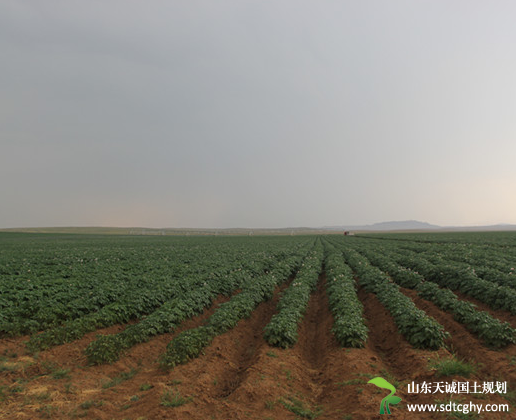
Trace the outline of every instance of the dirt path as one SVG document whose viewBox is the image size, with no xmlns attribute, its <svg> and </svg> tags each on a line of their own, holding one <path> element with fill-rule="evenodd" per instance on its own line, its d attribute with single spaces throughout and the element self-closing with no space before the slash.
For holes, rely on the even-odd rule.
<svg viewBox="0 0 516 420">
<path fill-rule="evenodd" d="M 257 362 L 259 355 L 259 350 L 266 344 L 263 338 L 264 328 L 269 322 L 271 318 L 276 312 L 277 305 L 283 291 L 289 286 L 293 279 L 292 277 L 288 282 L 282 284 L 275 292 L 272 299 L 266 302 L 261 303 L 253 312 L 249 319 L 240 321 L 237 327 L 232 331 L 227 334 L 227 337 L 221 337 L 217 339 L 217 343 L 218 347 L 227 349 L 227 356 L 231 360 L 226 371 L 222 373 L 217 381 L 213 394 L 214 397 L 221 399 L 229 397 L 240 385 L 245 379 L 249 372 L 249 369 Z M 224 338 L 228 338 L 224 344 Z M 231 345 L 235 343 L 239 345 Z"/>
<path fill-rule="evenodd" d="M 298 341 L 297 347 L 300 351 L 304 360 L 308 362 L 310 369 L 319 370 L 325 364 L 329 350 L 336 345 L 331 330 L 333 319 L 329 310 L 327 294 L 326 293 L 326 274 L 320 274 L 316 291 L 312 295 L 306 313 L 298 331 L 300 337 Z"/>
</svg>

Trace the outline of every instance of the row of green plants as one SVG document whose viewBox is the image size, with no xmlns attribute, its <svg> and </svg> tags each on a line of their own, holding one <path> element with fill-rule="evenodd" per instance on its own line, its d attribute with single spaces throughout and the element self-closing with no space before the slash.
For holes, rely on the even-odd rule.
<svg viewBox="0 0 516 420">
<path fill-rule="evenodd" d="M 442 289 L 435 283 L 427 280 L 420 274 L 395 263 L 389 253 L 389 247 L 361 248 L 360 252 L 369 259 L 371 263 L 390 275 L 400 286 L 416 290 L 419 296 L 431 302 L 444 311 L 451 313 L 456 321 L 466 326 L 468 330 L 477 335 L 490 347 L 499 348 L 516 342 L 516 331 L 506 322 L 502 322 L 484 311 L 479 311 L 474 304 L 459 299 L 455 293 L 448 289 Z"/>
<path fill-rule="evenodd" d="M 402 246 L 402 249 L 407 249 L 418 253 L 423 257 L 432 258 L 436 256 L 463 269 L 471 269 L 473 273 L 479 277 L 499 285 L 516 289 L 516 277 L 515 256 L 511 257 L 502 253 L 499 247 L 494 249 L 487 246 L 474 246 L 470 244 L 451 245 L 447 244 L 437 244 L 425 245 L 414 243 L 407 243 Z"/>
<path fill-rule="evenodd" d="M 434 319 L 430 317 L 423 311 L 417 308 L 412 300 L 401 292 L 398 285 L 391 281 L 388 276 L 376 267 L 372 266 L 367 259 L 351 248 L 345 245 L 340 248 L 342 251 L 347 264 L 354 270 L 358 277 L 358 281 L 364 288 L 368 292 L 374 293 L 378 299 L 391 314 L 399 331 L 407 340 L 412 345 L 417 348 L 433 349 L 437 349 L 444 346 L 444 340 L 448 337 L 448 333 L 444 330 L 443 326 Z"/>
<path fill-rule="evenodd" d="M 326 288 L 329 301 L 329 307 L 333 315 L 334 323 L 332 330 L 337 342 L 344 347 L 363 347 L 368 337 L 368 331 L 363 314 L 363 306 L 357 296 L 356 287 L 351 268 L 345 264 L 342 254 L 331 244 L 325 243 L 326 248 L 325 267 L 327 278 Z"/>
<path fill-rule="evenodd" d="M 317 286 L 322 267 L 323 253 L 323 247 L 319 240 L 317 245 L 305 259 L 296 276 L 289 286 L 283 293 L 277 305 L 277 312 L 266 326 L 264 330 L 264 337 L 269 344 L 273 346 L 285 348 L 290 347 L 296 343 L 298 338 L 298 327 L 306 310 L 310 296 Z"/>
<path fill-rule="evenodd" d="M 467 329 L 476 334 L 489 346 L 495 348 L 500 348 L 516 342 L 516 332 L 509 323 L 501 321 L 493 317 L 487 312 L 477 310 L 474 304 L 466 301 L 459 300 L 451 290 L 439 288 L 438 284 L 431 282 L 423 282 L 417 288 L 418 294 L 423 298 L 433 302 L 442 309 L 453 314 L 455 320 L 465 325 Z"/>
<path fill-rule="evenodd" d="M 181 295 L 183 287 L 176 283 L 171 283 L 165 292 L 165 287 L 152 290 L 144 290 L 132 289 L 124 298 L 105 306 L 98 311 L 70 321 L 62 325 L 50 328 L 40 333 L 31 335 L 26 345 L 28 350 L 33 352 L 47 349 L 54 346 L 74 341 L 81 338 L 86 334 L 115 324 L 123 324 L 131 320 L 152 312 L 158 307 L 168 300 Z M 193 287 L 196 282 L 198 282 L 198 278 L 187 279 L 187 284 Z M 168 283 L 163 282 L 163 287 Z"/>
<path fill-rule="evenodd" d="M 516 248 L 513 243 L 511 246 L 498 244 L 489 240 L 489 234 L 484 234 L 484 241 L 477 243 L 470 243 L 466 242 L 458 243 L 434 243 L 426 244 L 418 242 L 404 242 L 401 248 L 409 249 L 417 252 L 432 253 L 436 253 L 440 254 L 448 259 L 491 268 L 501 272 L 509 274 L 514 267 L 514 261 L 516 257 Z M 514 231 L 511 235 L 515 239 Z"/>
<path fill-rule="evenodd" d="M 174 298 L 168 301 L 158 309 L 148 316 L 144 318 L 136 324 L 129 325 L 122 331 L 116 334 L 104 335 L 100 335 L 86 347 L 85 353 L 90 364 L 112 363 L 120 358 L 124 351 L 139 343 L 145 342 L 157 335 L 173 331 L 181 322 L 193 316 L 201 313 L 206 308 L 210 307 L 216 294 L 214 291 L 206 287 L 192 290 L 183 296 Z"/>
<path fill-rule="evenodd" d="M 85 350 L 89 362 L 93 364 L 111 363 L 119 359 L 124 351 L 139 343 L 145 342 L 157 335 L 173 331 L 183 321 L 201 313 L 206 308 L 210 307 L 214 299 L 219 295 L 229 296 L 248 282 L 252 282 L 264 272 L 270 270 L 273 260 L 267 257 L 261 260 L 249 261 L 249 265 L 254 269 L 237 269 L 226 275 L 214 277 L 210 281 L 206 281 L 196 287 L 191 288 L 183 294 L 168 301 L 155 311 L 142 319 L 138 323 L 128 326 L 121 332 L 109 335 L 101 335 L 94 341 L 89 344 Z M 280 263 L 282 259 L 278 259 L 275 263 Z"/>
<path fill-rule="evenodd" d="M 486 280 L 497 284 L 503 286 L 509 287 L 516 290 L 516 272 L 514 268 L 509 274 L 503 273 L 498 270 L 488 267 L 477 266 L 473 266 L 476 275 Z M 513 265 L 516 265 L 514 262 Z"/>
<path fill-rule="evenodd" d="M 429 256 L 423 257 L 415 252 L 406 250 L 402 253 L 395 254 L 396 260 L 401 264 L 420 273 L 428 280 L 436 283 L 443 287 L 459 291 L 480 301 L 488 305 L 492 308 L 506 310 L 516 315 L 516 290 L 506 286 L 502 286 L 481 278 L 477 276 L 471 267 L 464 267 L 464 265 L 448 261 L 437 255 L 430 257 Z"/>
<path fill-rule="evenodd" d="M 209 345 L 215 337 L 235 327 L 241 319 L 249 317 L 258 304 L 271 298 L 277 286 L 288 279 L 302 261 L 303 255 L 298 254 L 281 261 L 265 274 L 250 281 L 243 285 L 241 292 L 232 297 L 229 301 L 220 305 L 206 323 L 196 328 L 184 331 L 174 338 L 167 346 L 166 352 L 160 358 L 160 364 L 162 368 L 169 369 L 179 364 L 185 363 L 191 359 L 199 356 L 205 347 Z"/>
</svg>

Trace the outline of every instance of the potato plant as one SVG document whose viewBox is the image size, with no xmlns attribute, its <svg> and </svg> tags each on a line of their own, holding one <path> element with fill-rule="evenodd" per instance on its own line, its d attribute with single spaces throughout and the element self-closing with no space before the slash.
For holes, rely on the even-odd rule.
<svg viewBox="0 0 516 420">
<path fill-rule="evenodd" d="M 363 347 L 368 337 L 368 330 L 366 326 L 363 311 L 363 306 L 357 296 L 352 270 L 345 263 L 341 253 L 333 245 L 327 244 L 325 264 L 327 279 L 326 287 L 329 300 L 329 306 L 334 318 L 334 325 L 332 330 L 339 344 L 344 347 Z"/>
</svg>

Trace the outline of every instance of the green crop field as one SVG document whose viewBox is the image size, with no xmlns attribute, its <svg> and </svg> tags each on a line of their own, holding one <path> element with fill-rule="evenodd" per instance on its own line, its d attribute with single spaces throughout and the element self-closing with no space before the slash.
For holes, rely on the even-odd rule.
<svg viewBox="0 0 516 420">
<path fill-rule="evenodd" d="M 258 236 L 156 236 L 53 234 L 4 232 L 0 234 L 0 344 L 2 370 L 9 373 L 0 382 L 0 399 L 6 403 L 0 414 L 11 416 L 17 409 L 32 415 L 50 405 L 55 418 L 70 418 L 91 409 L 79 393 L 66 403 L 22 404 L 30 396 L 29 385 L 19 386 L 20 378 L 39 386 L 46 376 L 45 387 L 57 389 L 61 386 L 54 373 L 28 369 L 51 362 L 73 376 L 69 386 L 81 387 L 81 371 L 99 375 L 103 372 L 94 368 L 132 361 L 143 346 L 150 346 L 123 380 L 132 384 L 143 366 L 155 376 L 145 376 L 147 392 L 168 392 L 168 396 L 189 392 L 184 405 L 197 404 L 198 412 L 206 414 L 209 404 L 222 404 L 250 380 L 249 368 L 266 371 L 264 360 L 287 366 L 289 354 L 300 358 L 300 374 L 315 387 L 334 374 L 327 365 L 331 352 L 333 360 L 347 357 L 351 348 L 356 356 L 378 361 L 366 366 L 383 365 L 383 375 L 402 381 L 414 380 L 406 375 L 404 360 L 394 360 L 393 347 L 382 343 L 391 339 L 411 357 L 418 354 L 468 360 L 474 364 L 485 358 L 504 373 L 479 365 L 477 374 L 484 379 L 503 379 L 516 386 L 516 273 L 516 233 L 391 233 L 354 235 Z M 160 376 L 195 368 L 195 360 L 208 360 L 214 370 L 209 386 L 186 373 L 183 388 L 176 382 L 173 393 Z M 289 412 L 296 387 L 291 369 L 285 384 L 278 378 L 273 386 L 292 389 L 281 404 L 270 403 L 271 412 Z M 338 408 L 324 399 L 305 395 L 305 405 L 329 414 Z M 234 351 L 238 352 L 225 368 L 216 364 L 209 356 L 214 351 L 222 358 Z M 358 387 L 360 374 L 350 364 L 347 379 Z M 429 374 L 433 368 L 418 362 L 413 375 Z M 78 367 L 65 362 L 72 348 L 78 356 Z M 155 415 L 171 407 L 156 402 L 150 409 Z M 199 387 L 208 387 L 209 403 L 198 398 Z M 108 412 L 124 402 L 112 396 Z M 321 370 L 321 378 L 316 378 L 305 369 Z M 223 341 L 237 333 L 234 347 Z M 138 416 L 137 403 L 127 403 Z M 12 389 L 27 389 L 25 396 Z M 339 394 L 337 385 L 331 385 L 332 392 Z M 339 409 L 353 414 L 352 407 Z M 99 388 L 98 396 L 108 391 Z M 320 340 L 327 348 L 317 347 Z M 218 386 L 219 376 L 226 379 Z"/>
</svg>

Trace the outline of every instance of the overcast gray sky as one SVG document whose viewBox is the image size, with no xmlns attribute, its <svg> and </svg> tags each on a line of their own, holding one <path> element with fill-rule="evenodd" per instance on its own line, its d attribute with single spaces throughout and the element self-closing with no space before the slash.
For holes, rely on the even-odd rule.
<svg viewBox="0 0 516 420">
<path fill-rule="evenodd" d="M 0 227 L 47 226 L 248 227 L 317 226 L 414 219 L 445 225 L 516 223 L 516 3 L 511 1 L 396 1 L 251 1 L 21 0 L 0 0 Z"/>
</svg>

